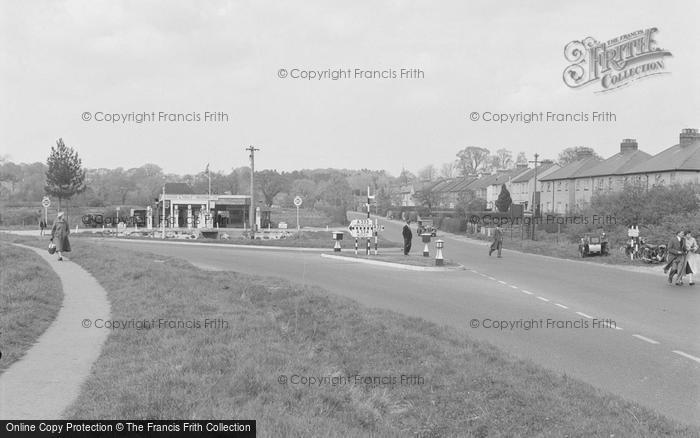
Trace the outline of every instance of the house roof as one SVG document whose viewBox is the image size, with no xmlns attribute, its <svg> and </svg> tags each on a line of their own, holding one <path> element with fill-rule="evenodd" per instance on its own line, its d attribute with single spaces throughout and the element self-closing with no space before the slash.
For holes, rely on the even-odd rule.
<svg viewBox="0 0 700 438">
<path fill-rule="evenodd" d="M 547 181 L 563 179 L 568 179 L 578 177 L 582 173 L 601 162 L 600 158 L 592 157 L 588 157 L 583 159 L 577 160 L 550 174 L 540 179 L 540 181 Z"/>
<path fill-rule="evenodd" d="M 584 170 L 575 176 L 578 177 L 590 177 L 597 176 L 618 175 L 633 167 L 643 163 L 651 158 L 651 155 L 645 152 L 638 150 L 626 152 L 620 152 L 601 162 L 592 167 Z"/>
<path fill-rule="evenodd" d="M 499 185 L 510 182 L 516 177 L 517 177 L 529 171 L 527 168 L 516 168 L 505 172 L 497 173 L 494 181 L 488 185 Z"/>
<path fill-rule="evenodd" d="M 527 182 L 534 177 L 535 171 L 534 167 L 526 172 L 518 176 L 511 181 L 514 183 Z M 537 167 L 537 171 L 541 176 L 541 174 L 554 166 L 559 166 L 554 163 L 548 163 Z"/>
<path fill-rule="evenodd" d="M 483 176 L 472 183 L 469 188 L 473 190 L 485 189 L 487 187 L 492 184 L 493 181 L 497 181 L 498 177 L 498 174 L 489 175 Z"/>
<path fill-rule="evenodd" d="M 696 141 L 684 146 L 677 144 L 642 162 L 621 172 L 623 174 L 652 173 L 666 171 L 677 171 L 681 170 L 692 171 L 700 171 L 700 141 Z"/>
<path fill-rule="evenodd" d="M 188 184 L 184 183 L 165 183 L 165 194 L 194 194 L 192 190 Z"/>
</svg>

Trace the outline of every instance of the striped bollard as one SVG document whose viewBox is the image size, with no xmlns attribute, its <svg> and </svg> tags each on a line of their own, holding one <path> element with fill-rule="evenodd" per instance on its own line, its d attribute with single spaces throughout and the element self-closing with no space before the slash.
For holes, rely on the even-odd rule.
<svg viewBox="0 0 700 438">
<path fill-rule="evenodd" d="M 343 232 L 333 232 L 333 237 L 335 241 L 334 252 L 341 252 L 341 246 L 340 241 L 343 240 Z"/>
<path fill-rule="evenodd" d="M 429 257 L 429 245 L 431 238 L 432 237 L 430 233 L 423 233 L 422 235 L 421 233 L 422 241 L 425 245 L 423 251 L 423 256 L 425 257 Z"/>
<path fill-rule="evenodd" d="M 442 250 L 444 245 L 444 241 L 440 239 L 439 238 L 436 242 L 436 254 L 435 265 L 438 266 L 443 266 L 444 262 Z"/>
</svg>

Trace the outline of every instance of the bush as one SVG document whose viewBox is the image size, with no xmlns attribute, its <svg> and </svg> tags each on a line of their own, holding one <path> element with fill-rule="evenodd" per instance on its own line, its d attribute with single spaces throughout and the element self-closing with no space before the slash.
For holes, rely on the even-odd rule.
<svg viewBox="0 0 700 438">
<path fill-rule="evenodd" d="M 441 230 L 452 233 L 458 233 L 466 231 L 466 219 L 446 217 L 442 219 L 440 227 Z"/>
</svg>

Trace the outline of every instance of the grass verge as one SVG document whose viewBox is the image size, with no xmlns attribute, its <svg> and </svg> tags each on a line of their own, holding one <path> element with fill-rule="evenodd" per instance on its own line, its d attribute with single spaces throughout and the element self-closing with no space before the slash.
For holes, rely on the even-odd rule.
<svg viewBox="0 0 700 438">
<path fill-rule="evenodd" d="M 60 279 L 41 257 L 32 251 L 12 245 L 6 240 L 0 240 L 0 348 L 2 355 L 0 362 L 0 373 L 19 360 L 49 326 L 56 317 L 63 299 L 63 294 Z"/>
<path fill-rule="evenodd" d="M 353 259 L 353 258 L 377 261 L 414 266 L 427 267 L 435 267 L 435 259 L 433 254 L 429 257 L 424 257 L 421 255 L 410 254 L 406 257 L 401 253 L 382 253 L 381 251 L 376 255 L 371 255 L 367 256 L 361 249 L 356 256 L 354 253 L 354 248 L 339 252 L 328 252 L 329 255 L 339 256 Z M 455 268 L 460 265 L 445 258 L 443 267 L 448 268 Z"/>
<path fill-rule="evenodd" d="M 109 293 L 114 321 L 151 321 L 151 329 L 132 328 L 113 330 L 77 402 L 67 412 L 68 418 L 121 419 L 257 419 L 260 436 L 447 436 L 698 436 L 698 429 L 678 424 L 638 405 L 601 392 L 584 383 L 514 359 L 488 345 L 470 340 L 463 330 L 441 327 L 423 320 L 386 311 L 370 309 L 320 290 L 270 278 L 255 277 L 231 272 L 204 272 L 177 258 L 158 263 L 152 254 L 110 247 L 108 252 L 96 242 L 76 240 L 71 258 L 92 273 Z M 161 321 L 200 321 L 200 328 L 161 328 Z M 294 384 L 295 376 L 328 379 L 312 385 Z M 204 328 L 205 319 L 226 321 L 227 327 Z M 401 376 L 411 376 L 409 383 L 400 383 Z M 361 375 L 359 384 L 352 376 Z"/>
<path fill-rule="evenodd" d="M 167 241 L 173 241 L 189 243 L 193 242 L 218 244 L 225 245 L 229 244 L 259 246 L 270 246 L 300 248 L 315 248 L 332 249 L 335 243 L 333 239 L 331 231 L 301 231 L 288 238 L 280 239 L 252 239 L 237 237 L 225 240 L 209 239 L 164 239 Z M 106 235 L 99 232 L 95 233 L 80 233 L 72 234 L 71 237 L 101 237 L 114 238 L 113 235 Z M 380 248 L 398 248 L 399 244 L 380 237 L 378 243 Z M 151 241 L 155 239 L 147 237 L 135 236 L 133 237 L 119 237 L 125 239 L 144 240 Z M 342 241 L 346 246 L 351 241 Z M 372 248 L 375 246 L 372 240 Z"/>
</svg>

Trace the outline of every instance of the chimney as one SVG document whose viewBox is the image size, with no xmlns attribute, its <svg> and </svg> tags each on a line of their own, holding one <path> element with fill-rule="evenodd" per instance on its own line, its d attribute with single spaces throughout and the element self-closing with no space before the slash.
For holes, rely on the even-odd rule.
<svg viewBox="0 0 700 438">
<path fill-rule="evenodd" d="M 593 150 L 590 148 L 582 148 L 577 151 L 576 156 L 576 160 L 580 160 L 587 159 L 593 157 Z"/>
<path fill-rule="evenodd" d="M 620 145 L 620 153 L 624 154 L 626 153 L 633 152 L 638 150 L 638 144 L 636 140 L 637 139 L 623 139 Z"/>
<path fill-rule="evenodd" d="M 680 146 L 683 147 L 688 146 L 695 142 L 700 142 L 700 134 L 697 129 L 691 128 L 686 128 L 681 131 L 680 136 Z"/>
</svg>

